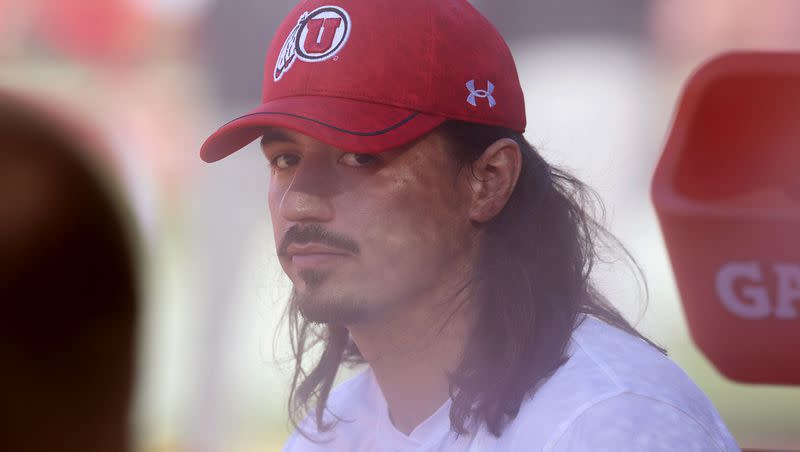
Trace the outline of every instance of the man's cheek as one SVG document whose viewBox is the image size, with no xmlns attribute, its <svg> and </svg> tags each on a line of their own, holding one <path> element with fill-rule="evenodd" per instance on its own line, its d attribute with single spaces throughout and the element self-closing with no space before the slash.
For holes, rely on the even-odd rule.
<svg viewBox="0 0 800 452">
<path fill-rule="evenodd" d="M 276 225 L 280 220 L 280 204 L 283 197 L 283 192 L 271 187 L 268 193 L 267 200 L 267 204 L 270 215 L 271 220 L 273 225 Z"/>
<path fill-rule="evenodd" d="M 281 197 L 282 193 L 275 185 L 271 182 L 269 187 L 267 191 L 267 201 L 270 212 L 273 213 L 277 207 Z"/>
</svg>

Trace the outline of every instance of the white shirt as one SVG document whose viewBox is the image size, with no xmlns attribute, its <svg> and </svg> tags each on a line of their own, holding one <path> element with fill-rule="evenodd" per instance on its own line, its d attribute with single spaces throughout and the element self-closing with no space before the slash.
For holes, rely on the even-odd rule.
<svg viewBox="0 0 800 452">
<path fill-rule="evenodd" d="M 332 391 L 328 407 L 342 419 L 333 431 L 317 436 L 323 443 L 314 443 L 295 432 L 285 446 L 284 452 L 343 451 L 427 451 L 513 452 L 518 451 L 567 451 L 728 452 L 740 450 L 715 409 L 702 392 L 678 366 L 644 341 L 592 317 L 587 317 L 573 333 L 569 346 L 567 362 L 529 398 L 523 401 L 518 416 L 508 424 L 498 439 L 483 427 L 468 435 L 457 436 L 450 428 L 449 413 L 451 402 L 447 402 L 407 436 L 395 429 L 389 418 L 387 405 L 373 374 L 369 369 Z M 309 418 L 303 424 L 306 429 L 315 432 L 313 422 Z"/>
</svg>

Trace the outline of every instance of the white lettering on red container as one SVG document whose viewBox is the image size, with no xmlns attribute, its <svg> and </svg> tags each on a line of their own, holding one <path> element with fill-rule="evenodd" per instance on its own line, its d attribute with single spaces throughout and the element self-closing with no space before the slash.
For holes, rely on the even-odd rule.
<svg viewBox="0 0 800 452">
<path fill-rule="evenodd" d="M 718 296 L 724 307 L 736 316 L 747 319 L 763 319 L 771 317 L 782 319 L 797 319 L 800 315 L 798 311 L 800 303 L 800 263 L 776 263 L 769 265 L 763 265 L 756 262 L 732 262 L 723 266 L 717 274 L 715 283 Z M 772 272 L 774 279 L 772 283 L 768 281 L 765 269 Z"/>
</svg>

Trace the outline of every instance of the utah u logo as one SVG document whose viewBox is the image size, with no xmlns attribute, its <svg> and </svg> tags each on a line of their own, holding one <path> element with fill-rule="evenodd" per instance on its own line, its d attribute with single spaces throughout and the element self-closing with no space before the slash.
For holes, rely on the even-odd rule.
<svg viewBox="0 0 800 452">
<path fill-rule="evenodd" d="M 351 24 L 348 13 L 344 9 L 334 6 L 323 6 L 312 11 L 303 13 L 284 43 L 278 57 L 274 73 L 274 81 L 278 81 L 291 67 L 296 59 L 310 63 L 324 61 L 333 57 L 343 48 L 350 34 Z"/>
<path fill-rule="evenodd" d="M 493 94 L 495 87 L 491 81 L 487 81 L 488 85 L 486 90 L 477 90 L 475 84 L 475 80 L 471 80 L 465 84 L 470 93 L 466 101 L 473 106 L 477 107 L 477 98 L 487 98 L 490 108 L 494 108 L 497 104 Z"/>
<path fill-rule="evenodd" d="M 342 21 L 341 17 L 333 18 L 316 18 L 307 20 L 306 36 L 301 47 L 301 51 L 307 55 L 311 53 L 318 54 L 323 54 L 331 49 L 336 32 L 340 28 Z"/>
</svg>

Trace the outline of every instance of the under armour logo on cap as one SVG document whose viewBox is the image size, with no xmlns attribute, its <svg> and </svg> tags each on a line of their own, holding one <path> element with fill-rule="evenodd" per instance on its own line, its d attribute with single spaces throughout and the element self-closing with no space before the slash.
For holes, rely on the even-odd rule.
<svg viewBox="0 0 800 452">
<path fill-rule="evenodd" d="M 470 93 L 467 99 L 467 102 L 472 105 L 477 107 L 477 98 L 484 98 L 488 99 L 489 105 L 490 108 L 494 108 L 497 103 L 495 99 L 492 95 L 495 87 L 491 81 L 487 81 L 488 85 L 486 90 L 477 90 L 475 84 L 475 80 L 471 80 L 465 84 Z"/>
</svg>

